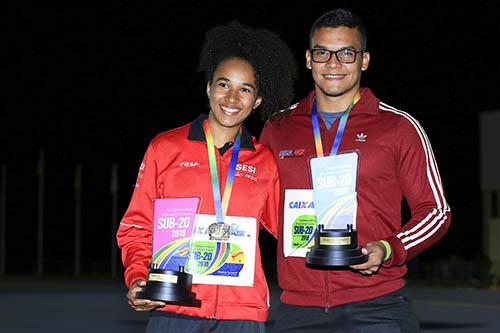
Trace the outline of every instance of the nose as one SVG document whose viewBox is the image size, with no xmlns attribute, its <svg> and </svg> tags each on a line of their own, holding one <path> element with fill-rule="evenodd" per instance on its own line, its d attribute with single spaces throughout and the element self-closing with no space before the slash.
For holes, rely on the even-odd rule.
<svg viewBox="0 0 500 333">
<path fill-rule="evenodd" d="M 235 103 L 237 102 L 239 97 L 239 93 L 237 89 L 231 89 L 227 92 L 226 96 L 226 100 L 231 103 Z"/>
<path fill-rule="evenodd" d="M 341 63 L 337 58 L 335 54 L 332 54 L 332 55 L 329 60 L 326 64 L 326 66 L 331 68 L 335 68 L 342 65 L 341 64 Z"/>
</svg>

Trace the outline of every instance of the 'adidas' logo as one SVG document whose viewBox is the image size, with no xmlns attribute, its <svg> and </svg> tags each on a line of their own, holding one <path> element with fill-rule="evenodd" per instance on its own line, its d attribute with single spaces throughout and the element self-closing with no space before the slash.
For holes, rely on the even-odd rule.
<svg viewBox="0 0 500 333">
<path fill-rule="evenodd" d="M 363 133 L 359 133 L 358 135 L 357 133 L 356 140 L 356 141 L 361 142 L 366 142 L 367 135 Z"/>
</svg>

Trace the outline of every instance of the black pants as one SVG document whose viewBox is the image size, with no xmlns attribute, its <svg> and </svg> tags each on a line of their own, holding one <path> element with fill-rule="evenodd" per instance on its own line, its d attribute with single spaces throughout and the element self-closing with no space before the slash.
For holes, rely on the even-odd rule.
<svg viewBox="0 0 500 333">
<path fill-rule="evenodd" d="M 247 320 L 217 320 L 207 319 L 169 313 L 162 313 L 158 311 L 153 311 L 150 315 L 145 333 L 213 333 L 230 333 L 234 332 L 239 333 L 265 333 L 265 323 Z"/>
<path fill-rule="evenodd" d="M 371 300 L 343 305 L 327 309 L 316 307 L 306 307 L 289 305 L 280 303 L 272 329 L 272 333 L 279 333 L 283 332 L 292 333 L 304 332 L 313 333 L 327 332 L 352 333 L 411 333 L 420 331 L 418 321 L 411 307 L 408 297 L 403 295 L 403 291 L 401 290 Z"/>
</svg>

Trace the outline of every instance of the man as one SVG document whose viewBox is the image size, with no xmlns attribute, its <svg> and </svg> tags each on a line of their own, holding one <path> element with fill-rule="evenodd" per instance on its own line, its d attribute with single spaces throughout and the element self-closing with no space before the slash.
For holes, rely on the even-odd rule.
<svg viewBox="0 0 500 333">
<path fill-rule="evenodd" d="M 429 140 L 418 122 L 409 115 L 380 101 L 369 88 L 360 88 L 361 73 L 369 68 L 370 56 L 366 49 L 366 32 L 361 20 L 354 14 L 344 9 L 335 9 L 320 16 L 311 27 L 309 48 L 306 52 L 306 66 L 311 72 L 315 85 L 314 89 L 306 98 L 275 117 L 264 126 L 260 141 L 269 146 L 277 159 L 281 183 L 280 219 L 278 245 L 278 280 L 283 292 L 272 332 L 418 332 L 418 322 L 404 293 L 404 277 L 407 271 L 406 262 L 439 240 L 447 231 L 451 218 L 450 209 L 445 199 L 439 173 Z M 366 262 L 341 269 L 322 269 L 305 265 L 305 249 L 296 248 L 296 243 L 289 244 L 306 229 L 294 228 L 295 219 L 288 216 L 306 216 L 310 204 L 294 205 L 289 196 L 294 193 L 296 200 L 306 204 L 311 198 L 310 159 L 328 154 L 332 146 L 339 154 L 355 152 L 358 157 L 357 170 L 355 227 L 362 251 L 368 258 Z M 404 196 L 411 209 L 410 221 L 401 221 L 401 202 Z M 303 209 L 302 215 L 292 215 L 290 210 Z"/>
</svg>

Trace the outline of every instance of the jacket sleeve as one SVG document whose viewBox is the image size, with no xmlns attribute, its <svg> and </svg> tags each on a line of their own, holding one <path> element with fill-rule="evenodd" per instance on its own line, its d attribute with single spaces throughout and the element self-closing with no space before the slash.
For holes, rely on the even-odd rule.
<svg viewBox="0 0 500 333">
<path fill-rule="evenodd" d="M 140 167 L 132 197 L 127 210 L 122 219 L 117 232 L 117 242 L 122 252 L 122 261 L 125 268 L 125 283 L 128 288 L 135 281 L 139 279 L 147 279 L 149 266 L 151 261 L 152 251 L 153 199 L 156 198 L 156 180 L 157 170 L 154 151 L 151 145 L 147 149 Z"/>
<path fill-rule="evenodd" d="M 445 198 L 442 184 L 436 161 L 427 135 L 416 120 L 405 114 L 401 118 L 396 134 L 397 142 L 396 160 L 399 179 L 403 195 L 406 199 L 411 210 L 411 219 L 402 225 L 400 230 L 387 239 L 392 249 L 392 254 L 390 259 L 384 263 L 384 266 L 401 265 L 431 246 L 444 236 L 449 227 L 451 216 L 450 208 Z"/>
<path fill-rule="evenodd" d="M 277 167 L 274 158 L 270 152 L 269 156 L 269 160 L 271 165 L 270 172 L 270 180 L 267 185 L 266 191 L 267 195 L 265 206 L 263 211 L 261 224 L 265 227 L 267 231 L 271 233 L 276 239 L 278 235 L 278 208 L 280 196 L 280 188 L 279 177 Z"/>
</svg>

